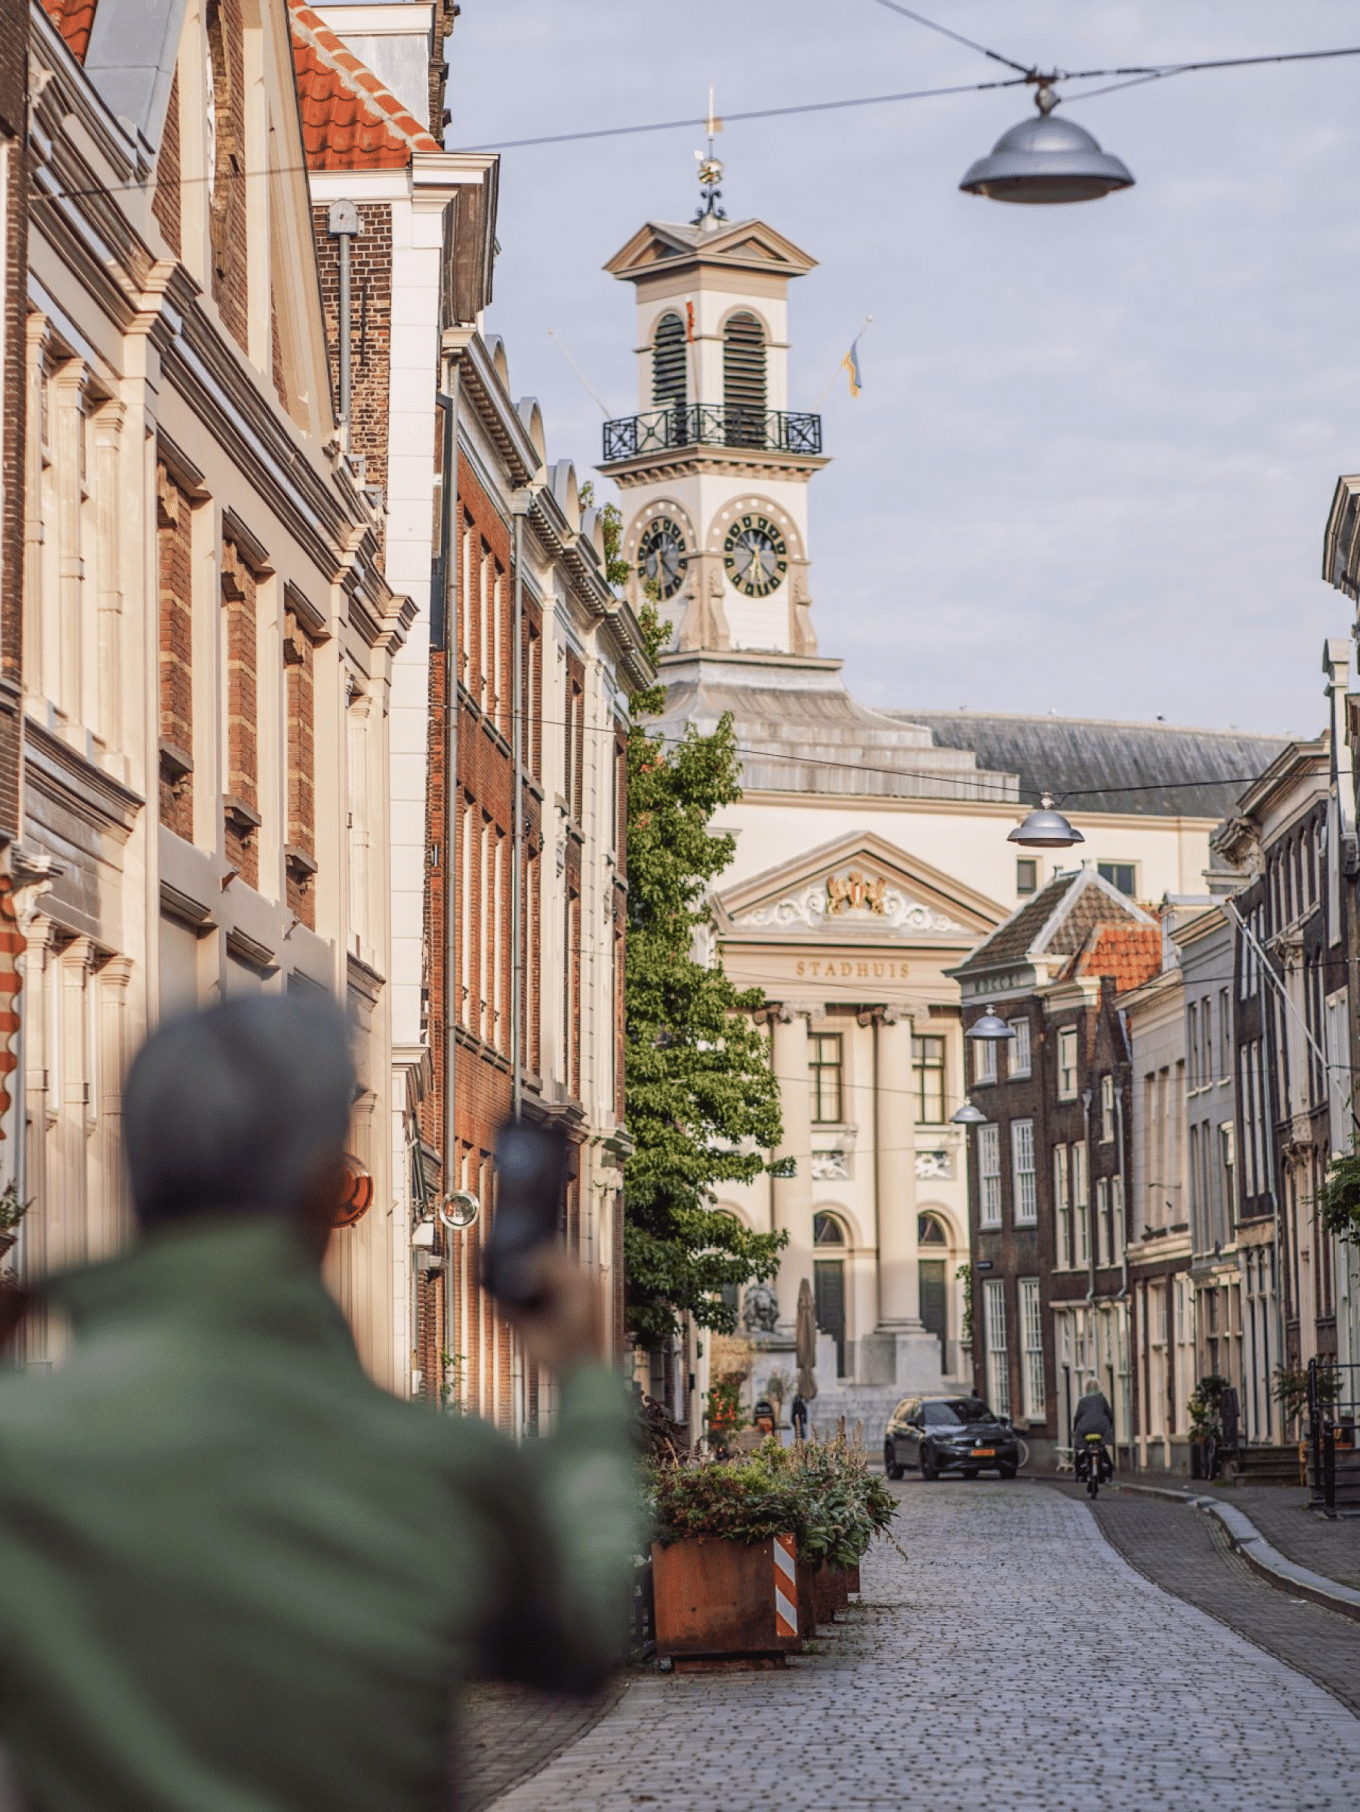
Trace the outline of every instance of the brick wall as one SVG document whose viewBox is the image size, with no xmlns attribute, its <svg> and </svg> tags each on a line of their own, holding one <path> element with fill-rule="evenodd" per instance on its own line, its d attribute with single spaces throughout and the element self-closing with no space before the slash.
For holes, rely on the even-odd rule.
<svg viewBox="0 0 1360 1812">
<path fill-rule="evenodd" d="M 19 835 L 21 735 L 19 707 L 22 665 L 23 562 L 25 526 L 25 461 L 26 337 L 24 332 L 27 258 L 27 141 L 24 97 L 28 14 L 11 0 L 0 0 L 0 20 L 9 28 L 0 34 L 0 129 L 8 139 L 7 239 L 3 249 L 9 280 L 0 291 L 0 304 L 5 310 L 4 362 L 0 377 L 4 402 L 0 454 L 4 493 L 0 529 L 0 723 L 0 839 Z"/>
<path fill-rule="evenodd" d="M 258 790 L 258 650 L 256 578 L 231 540 L 223 543 L 221 589 L 225 620 L 226 666 L 227 768 L 224 808 L 226 860 L 251 887 L 259 887 L 258 826 L 260 822 Z"/>
<path fill-rule="evenodd" d="M 387 204 L 359 204 L 360 234 L 351 241 L 351 452 L 364 458 L 368 482 L 385 487 L 387 482 L 390 363 L 392 247 L 391 209 Z M 338 400 L 339 303 L 339 241 L 327 232 L 328 208 L 314 207 L 313 222 L 333 393 Z"/>
<path fill-rule="evenodd" d="M 245 86 L 241 0 L 208 0 L 207 27 L 215 104 L 216 168 L 210 203 L 210 233 L 213 259 L 212 293 L 226 328 L 244 351 L 248 348 L 248 283 L 246 187 L 244 179 Z"/>
<path fill-rule="evenodd" d="M 194 835 L 192 771 L 193 731 L 192 656 L 193 626 L 192 587 L 191 503 L 187 494 L 163 464 L 157 464 L 157 517 L 159 609 L 160 773 L 159 790 L 161 822 L 188 842 Z"/>
<path fill-rule="evenodd" d="M 314 878 L 316 871 L 315 801 L 315 745 L 314 641 L 294 611 L 285 612 L 284 652 L 287 722 L 287 824 L 285 852 L 287 905 L 309 929 L 315 929 L 316 913 Z"/>
<path fill-rule="evenodd" d="M 153 198 L 153 213 L 172 252 L 178 257 L 182 255 L 181 166 L 181 135 L 178 78 L 177 70 L 173 78 L 163 134 L 157 163 L 156 186 Z"/>
</svg>

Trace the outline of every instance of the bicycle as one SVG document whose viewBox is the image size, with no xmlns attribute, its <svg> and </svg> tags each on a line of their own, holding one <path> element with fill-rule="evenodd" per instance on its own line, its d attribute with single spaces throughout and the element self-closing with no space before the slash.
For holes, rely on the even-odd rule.
<svg viewBox="0 0 1360 1812">
<path fill-rule="evenodd" d="M 1074 1469 L 1079 1477 L 1085 1477 L 1087 1496 L 1093 1500 L 1097 1498 L 1102 1477 L 1108 1478 L 1113 1472 L 1105 1449 L 1103 1435 L 1088 1433 L 1084 1438 L 1083 1446 L 1074 1453 Z"/>
</svg>

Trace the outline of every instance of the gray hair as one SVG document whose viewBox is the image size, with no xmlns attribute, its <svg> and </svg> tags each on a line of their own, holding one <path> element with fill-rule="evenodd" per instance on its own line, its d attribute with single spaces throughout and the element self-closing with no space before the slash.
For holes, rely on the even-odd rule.
<svg viewBox="0 0 1360 1812">
<path fill-rule="evenodd" d="M 356 1083 L 343 1013 L 329 997 L 253 996 L 170 1019 L 152 1034 L 132 1064 L 123 1095 L 124 1137 L 136 1216 L 145 1226 L 214 1209 L 288 1213 L 294 1212 L 322 1160 L 342 1152 Z"/>
</svg>

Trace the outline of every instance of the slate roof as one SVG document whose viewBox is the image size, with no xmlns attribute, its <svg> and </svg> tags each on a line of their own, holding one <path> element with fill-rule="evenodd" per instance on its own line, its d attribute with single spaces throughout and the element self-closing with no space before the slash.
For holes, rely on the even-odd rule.
<svg viewBox="0 0 1360 1812">
<path fill-rule="evenodd" d="M 98 0 L 43 0 L 44 8 L 53 21 L 76 60 L 83 63 L 88 46 Z"/>
<path fill-rule="evenodd" d="M 1075 809 L 1161 816 L 1178 815 L 1220 819 L 1231 814 L 1241 793 L 1269 766 L 1291 739 L 1166 725 L 1045 716 L 1001 715 L 978 712 L 893 710 L 885 714 L 929 728 L 938 746 L 976 752 L 979 768 L 1018 774 L 1023 798 L 1033 799 L 1046 789 Z"/>
<path fill-rule="evenodd" d="M 1055 877 L 978 946 L 951 974 L 961 976 L 1003 968 L 1030 955 L 1079 957 L 1099 927 L 1112 926 L 1127 930 L 1150 928 L 1159 940 L 1160 936 L 1146 914 L 1106 882 L 1089 865 Z"/>
<path fill-rule="evenodd" d="M 414 152 L 439 152 L 440 146 L 426 128 L 345 45 L 311 8 L 297 0 L 288 0 L 306 162 L 311 169 L 386 169 L 407 167 Z"/>
</svg>

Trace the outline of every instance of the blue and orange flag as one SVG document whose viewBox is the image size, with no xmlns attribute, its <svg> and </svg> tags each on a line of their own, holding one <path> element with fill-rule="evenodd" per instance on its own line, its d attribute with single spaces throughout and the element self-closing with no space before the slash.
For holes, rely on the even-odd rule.
<svg viewBox="0 0 1360 1812">
<path fill-rule="evenodd" d="M 861 393 L 862 381 L 858 352 L 858 335 L 841 362 L 842 367 L 848 373 L 850 396 L 857 399 Z"/>
</svg>

